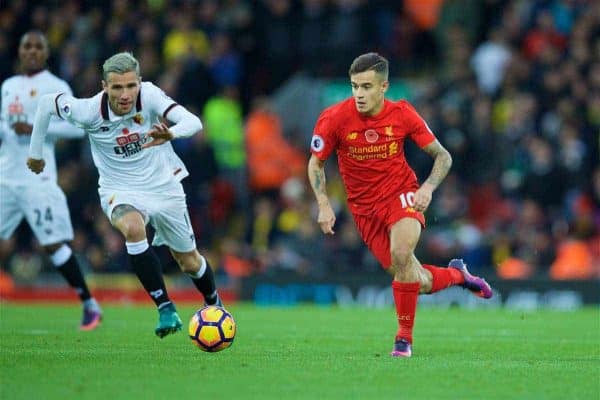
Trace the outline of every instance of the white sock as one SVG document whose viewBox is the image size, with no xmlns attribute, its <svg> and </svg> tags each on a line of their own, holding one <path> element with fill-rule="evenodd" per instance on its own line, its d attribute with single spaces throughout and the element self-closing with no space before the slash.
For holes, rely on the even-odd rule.
<svg viewBox="0 0 600 400">
<path fill-rule="evenodd" d="M 136 242 L 126 242 L 127 253 L 131 255 L 137 255 L 142 253 L 148 249 L 149 245 L 147 239 L 143 239 L 142 241 Z"/>
<path fill-rule="evenodd" d="M 68 261 L 72 254 L 72 250 L 67 244 L 63 244 L 61 247 L 49 256 L 52 263 L 55 267 L 59 268 Z"/>
</svg>

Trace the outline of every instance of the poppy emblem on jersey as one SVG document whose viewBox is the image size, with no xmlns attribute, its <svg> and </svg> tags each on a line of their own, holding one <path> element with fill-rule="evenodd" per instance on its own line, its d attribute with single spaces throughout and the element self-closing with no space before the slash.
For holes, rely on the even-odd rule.
<svg viewBox="0 0 600 400">
<path fill-rule="evenodd" d="M 319 152 L 323 150 L 324 146 L 324 141 L 322 137 L 318 135 L 313 135 L 312 139 L 311 140 L 311 149 L 314 151 Z"/>
<path fill-rule="evenodd" d="M 61 109 L 64 113 L 64 114 L 69 115 L 71 114 L 71 108 L 69 104 L 65 104 Z"/>
<path fill-rule="evenodd" d="M 138 113 L 133 117 L 133 121 L 137 124 L 141 124 L 140 125 L 144 123 L 144 119 L 142 115 Z"/>
<path fill-rule="evenodd" d="M 367 141 L 367 142 L 372 143 L 376 142 L 378 140 L 379 136 L 377 132 L 374 130 L 370 129 L 366 131 L 365 132 L 365 137 Z"/>
<path fill-rule="evenodd" d="M 124 135 L 128 135 L 130 133 L 128 129 L 129 128 L 124 128 L 123 127 L 122 132 Z"/>
</svg>

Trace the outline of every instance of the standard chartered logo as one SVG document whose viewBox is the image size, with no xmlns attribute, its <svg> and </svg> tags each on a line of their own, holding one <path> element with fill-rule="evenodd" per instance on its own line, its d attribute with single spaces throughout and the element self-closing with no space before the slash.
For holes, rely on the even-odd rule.
<svg viewBox="0 0 600 400">
<path fill-rule="evenodd" d="M 398 143 L 394 141 L 390 143 L 376 144 L 365 146 L 358 147 L 356 146 L 349 146 L 347 156 L 360 161 L 364 160 L 379 159 L 387 159 L 388 157 L 398 153 Z"/>
</svg>

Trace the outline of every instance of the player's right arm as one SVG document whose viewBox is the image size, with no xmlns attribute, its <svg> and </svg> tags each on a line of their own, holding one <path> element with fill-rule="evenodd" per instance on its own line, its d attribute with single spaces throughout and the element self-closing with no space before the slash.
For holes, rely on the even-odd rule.
<svg viewBox="0 0 600 400">
<path fill-rule="evenodd" d="M 331 109 L 326 109 L 320 116 L 316 123 L 314 133 L 311 139 L 311 157 L 309 161 L 307 170 L 310 183 L 316 198 L 318 206 L 318 216 L 317 220 L 324 234 L 334 234 L 333 227 L 336 220 L 335 214 L 326 191 L 325 161 L 337 145 L 337 140 L 335 124 L 335 118 L 332 118 Z"/>
<path fill-rule="evenodd" d="M 37 174 L 43 171 L 44 166 L 43 151 L 45 138 L 48 133 L 51 117 L 55 116 L 68 122 L 68 123 L 85 130 L 93 124 L 98 115 L 98 103 L 99 95 L 88 99 L 82 99 L 76 98 L 66 93 L 54 93 L 45 95 L 40 98 L 34 120 L 27 163 L 30 170 Z"/>
<path fill-rule="evenodd" d="M 328 196 L 326 190 L 326 181 L 324 168 L 325 162 L 313 154 L 309 159 L 308 168 L 308 174 L 309 180 L 317 201 L 318 207 L 318 216 L 317 221 L 324 234 L 334 234 L 333 228 L 336 218 Z"/>
<path fill-rule="evenodd" d="M 45 166 L 45 162 L 43 158 L 43 146 L 52 114 L 57 116 L 54 105 L 57 94 L 46 94 L 40 98 L 34 119 L 34 124 L 31 137 L 29 152 L 29 157 L 27 160 L 27 165 L 30 170 L 35 173 L 38 174 L 42 172 Z"/>
</svg>

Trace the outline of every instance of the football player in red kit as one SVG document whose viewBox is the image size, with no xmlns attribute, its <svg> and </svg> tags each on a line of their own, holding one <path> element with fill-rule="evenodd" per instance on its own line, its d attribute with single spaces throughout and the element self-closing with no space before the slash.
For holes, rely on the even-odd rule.
<svg viewBox="0 0 600 400">
<path fill-rule="evenodd" d="M 355 58 L 349 70 L 353 96 L 329 107 L 322 112 L 316 124 L 311 142 L 311 156 L 308 166 L 309 179 L 318 203 L 318 222 L 324 234 L 334 234 L 335 215 L 327 195 L 324 162 L 334 150 L 337 154 L 339 169 L 346 190 L 348 205 L 362 239 L 387 272 L 393 276 L 392 286 L 399 326 L 391 356 L 408 357 L 412 355 L 412 335 L 418 295 L 422 293 L 434 293 L 454 285 L 463 286 L 481 298 L 491 298 L 492 290 L 484 279 L 470 275 L 461 259 L 452 259 L 447 268 L 421 264 L 413 254 L 425 223 L 424 213 L 430 204 L 433 192 L 441 183 L 451 167 L 452 159 L 449 153 L 438 141 L 425 122 L 408 101 L 393 102 L 384 98 L 388 87 L 388 61 L 377 53 L 368 53 Z M 404 157 L 404 141 L 409 138 L 435 160 L 428 178 L 420 185 L 414 172 Z"/>
</svg>

